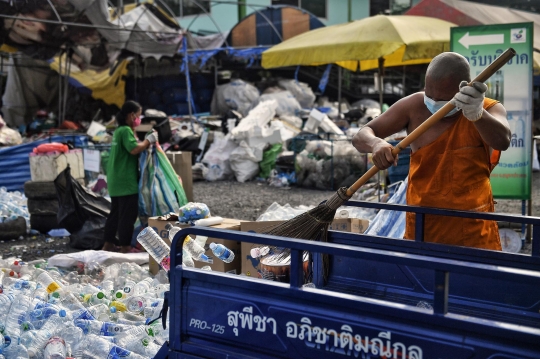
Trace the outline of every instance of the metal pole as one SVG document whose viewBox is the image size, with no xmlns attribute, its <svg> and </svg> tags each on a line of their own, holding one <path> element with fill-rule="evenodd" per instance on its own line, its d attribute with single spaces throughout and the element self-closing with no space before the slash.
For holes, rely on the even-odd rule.
<svg viewBox="0 0 540 359">
<path fill-rule="evenodd" d="M 118 0 L 118 4 L 119 12 L 120 16 L 123 15 L 124 11 L 123 0 Z"/>
<path fill-rule="evenodd" d="M 342 90 L 341 92 L 342 84 L 342 67 L 340 66 L 338 66 L 338 114 L 341 115 L 341 102 Z"/>
<path fill-rule="evenodd" d="M 379 81 L 378 85 L 379 89 L 379 99 L 381 112 L 382 114 L 383 108 L 383 74 L 384 62 L 384 58 L 380 57 L 378 60 L 378 65 L 379 63 L 378 70 L 378 75 Z"/>
</svg>

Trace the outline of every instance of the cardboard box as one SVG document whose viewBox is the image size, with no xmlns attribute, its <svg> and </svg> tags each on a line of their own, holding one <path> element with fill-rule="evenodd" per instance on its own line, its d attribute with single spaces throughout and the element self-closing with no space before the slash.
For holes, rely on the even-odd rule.
<svg viewBox="0 0 540 359">
<path fill-rule="evenodd" d="M 176 151 L 174 152 L 168 152 L 166 153 L 169 160 L 177 175 L 179 175 L 182 181 L 182 185 L 186 195 L 188 202 L 194 202 L 193 193 L 193 185 L 192 162 L 192 153 L 188 151 Z"/>
<path fill-rule="evenodd" d="M 241 273 L 249 276 L 257 278 L 261 278 L 257 269 L 260 261 L 261 260 L 252 258 L 250 254 L 251 249 L 255 247 L 259 247 L 260 245 L 253 243 L 245 242 L 241 242 Z M 242 232 L 253 232 L 260 233 L 265 230 L 272 227 L 280 224 L 285 221 L 262 221 L 260 222 L 242 222 L 240 226 Z"/>
<path fill-rule="evenodd" d="M 329 227 L 330 230 L 341 231 L 356 233 L 361 233 L 365 232 L 369 225 L 369 220 L 364 219 L 352 218 L 342 218 L 338 219 L 335 219 Z"/>
<path fill-rule="evenodd" d="M 210 265 L 213 270 L 223 272 L 230 272 L 234 270 L 239 275 L 241 267 L 240 254 L 240 242 L 220 239 L 218 238 L 208 238 L 207 243 L 208 246 L 211 242 L 220 243 L 232 250 L 235 254 L 235 259 L 230 263 L 225 263 L 219 259 L 214 261 L 214 263 Z M 152 227 L 164 241 L 170 245 L 171 244 L 168 238 L 168 231 L 165 227 L 169 223 L 173 225 L 177 221 L 161 221 L 156 218 L 158 217 L 150 217 L 148 220 L 148 226 Z M 231 230 L 240 230 L 241 221 L 239 220 L 225 218 L 223 223 L 210 227 L 215 228 L 221 228 Z M 151 256 L 149 259 L 149 268 L 151 273 L 155 275 L 159 270 L 159 266 Z M 195 261 L 196 267 L 199 268 L 209 264 Z M 213 257 L 211 250 L 207 248 L 206 255 Z M 188 225 L 179 225 L 183 228 L 190 226 Z"/>
<path fill-rule="evenodd" d="M 241 273 L 246 274 L 244 275 L 260 278 L 257 268 L 260 261 L 251 257 L 250 252 L 252 248 L 261 246 L 257 244 L 246 242 L 241 242 L 241 252 L 242 260 Z M 333 230 L 357 233 L 363 233 L 369 225 L 369 221 L 365 219 L 349 218 L 344 219 L 335 219 L 330 226 L 329 229 Z M 267 229 L 280 224 L 285 221 L 262 221 L 260 222 L 242 222 L 240 227 L 242 232 L 248 232 L 252 231 L 257 233 L 261 233 Z"/>
</svg>

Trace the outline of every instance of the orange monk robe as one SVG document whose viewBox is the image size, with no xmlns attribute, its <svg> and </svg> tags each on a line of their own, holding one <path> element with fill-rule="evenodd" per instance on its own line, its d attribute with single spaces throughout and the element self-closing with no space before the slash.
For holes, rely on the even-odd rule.
<svg viewBox="0 0 540 359">
<path fill-rule="evenodd" d="M 462 114 L 456 122 L 433 142 L 411 154 L 407 200 L 408 205 L 483 212 L 494 212 L 494 202 L 489 178 L 493 165 L 497 163 L 501 152 L 495 151 L 490 155 L 490 147 L 483 141 L 474 124 Z M 425 215 L 424 240 L 423 241 L 496 250 L 501 250 L 501 246 L 497 223 L 493 221 L 443 216 Z M 405 239 L 415 239 L 415 213 L 407 213 Z M 484 99 L 484 109 L 489 109 L 498 102 L 490 99 Z"/>
</svg>

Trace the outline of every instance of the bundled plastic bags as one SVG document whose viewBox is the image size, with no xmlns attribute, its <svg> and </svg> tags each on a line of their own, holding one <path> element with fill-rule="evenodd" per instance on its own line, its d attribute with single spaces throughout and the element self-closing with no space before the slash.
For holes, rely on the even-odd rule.
<svg viewBox="0 0 540 359">
<path fill-rule="evenodd" d="M 160 147 L 157 146 L 153 149 L 149 149 L 141 153 L 139 160 L 140 173 L 139 188 L 139 214 L 143 217 L 160 216 L 172 212 L 176 212 L 178 208 L 188 203 L 187 198 L 181 182 L 166 155 Z"/>
</svg>

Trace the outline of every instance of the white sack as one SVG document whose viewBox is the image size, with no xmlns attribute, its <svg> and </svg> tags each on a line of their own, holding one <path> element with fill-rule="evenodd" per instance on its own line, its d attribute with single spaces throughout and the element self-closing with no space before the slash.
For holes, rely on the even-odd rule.
<svg viewBox="0 0 540 359">
<path fill-rule="evenodd" d="M 242 141 L 238 147 L 231 153 L 230 158 L 230 163 L 231 167 L 234 172 L 237 181 L 242 183 L 252 179 L 259 173 L 259 166 L 257 157 L 253 149 L 249 147 L 245 141 Z"/>
<path fill-rule="evenodd" d="M 257 104 L 257 106 L 252 109 L 247 116 L 243 118 L 235 128 L 231 132 L 231 137 L 237 141 L 244 140 L 258 134 L 254 131 L 263 131 L 260 129 L 266 128 L 266 125 L 274 118 L 278 104 L 274 99 L 269 101 L 262 101 Z"/>
<path fill-rule="evenodd" d="M 305 83 L 294 80 L 280 80 L 278 83 L 280 87 L 281 87 L 290 92 L 296 99 L 299 103 L 302 108 L 312 108 L 314 104 L 316 97 L 309 85 Z"/>
<path fill-rule="evenodd" d="M 300 112 L 302 108 L 299 103 L 293 95 L 288 91 L 280 91 L 282 92 L 271 93 L 260 96 L 258 102 L 273 100 L 277 101 L 278 105 L 276 109 L 276 113 L 278 116 L 285 115 L 295 115 Z"/>
<path fill-rule="evenodd" d="M 214 140 L 210 147 L 203 157 L 202 162 L 208 168 L 208 172 L 203 172 L 204 177 L 208 181 L 226 180 L 232 177 L 233 173 L 230 165 L 229 158 L 230 155 L 237 146 L 234 142 L 230 140 L 230 134 L 222 138 L 214 138 Z"/>
<path fill-rule="evenodd" d="M 214 93 L 211 105 L 211 114 L 225 116 L 228 110 L 234 110 L 240 112 L 243 117 L 247 115 L 254 102 L 256 102 L 259 97 L 259 92 L 257 88 L 250 84 L 238 79 L 230 82 L 230 83 L 218 86 L 214 92 Z"/>
</svg>

